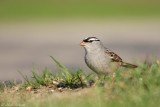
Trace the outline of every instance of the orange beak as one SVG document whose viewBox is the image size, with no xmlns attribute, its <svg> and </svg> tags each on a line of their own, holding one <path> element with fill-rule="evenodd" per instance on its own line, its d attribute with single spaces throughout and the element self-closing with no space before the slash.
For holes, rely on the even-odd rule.
<svg viewBox="0 0 160 107">
<path fill-rule="evenodd" d="M 87 43 L 83 42 L 82 43 L 81 41 L 80 46 L 86 46 Z"/>
</svg>

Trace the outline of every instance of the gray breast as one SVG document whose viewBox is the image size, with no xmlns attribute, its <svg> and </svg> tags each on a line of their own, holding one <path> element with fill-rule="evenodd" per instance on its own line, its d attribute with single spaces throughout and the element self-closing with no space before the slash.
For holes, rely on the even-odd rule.
<svg viewBox="0 0 160 107">
<path fill-rule="evenodd" d="M 109 56 L 106 55 L 105 52 L 101 52 L 97 53 L 87 53 L 85 56 L 85 61 L 89 68 L 98 74 L 102 73 L 106 73 L 110 72 L 108 69 L 108 64 L 110 63 L 110 59 Z"/>
</svg>

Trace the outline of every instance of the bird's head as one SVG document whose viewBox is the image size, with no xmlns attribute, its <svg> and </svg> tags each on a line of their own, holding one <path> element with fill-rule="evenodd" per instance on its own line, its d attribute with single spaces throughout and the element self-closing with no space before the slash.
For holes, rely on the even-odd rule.
<svg viewBox="0 0 160 107">
<path fill-rule="evenodd" d="M 99 39 L 95 37 L 88 37 L 84 39 L 83 40 L 80 44 L 81 47 L 82 45 L 85 49 L 89 49 L 98 48 L 102 46 L 102 45 Z"/>
</svg>

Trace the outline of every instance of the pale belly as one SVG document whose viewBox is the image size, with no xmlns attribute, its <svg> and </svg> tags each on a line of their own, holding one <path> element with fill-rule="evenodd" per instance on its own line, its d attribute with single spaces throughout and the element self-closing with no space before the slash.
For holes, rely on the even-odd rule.
<svg viewBox="0 0 160 107">
<path fill-rule="evenodd" d="M 110 68 L 110 64 L 112 64 L 112 62 L 111 62 L 109 57 L 104 54 L 104 55 L 86 55 L 85 57 L 85 61 L 89 68 L 95 72 L 95 73 L 100 74 L 108 74 L 112 72 L 112 70 Z M 101 57 L 103 56 L 103 58 Z"/>
</svg>

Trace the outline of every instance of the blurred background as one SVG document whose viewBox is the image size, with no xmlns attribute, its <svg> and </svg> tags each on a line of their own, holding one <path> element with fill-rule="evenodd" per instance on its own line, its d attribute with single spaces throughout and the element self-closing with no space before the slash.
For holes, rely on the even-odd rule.
<svg viewBox="0 0 160 107">
<path fill-rule="evenodd" d="M 0 80 L 22 79 L 21 75 L 17 71 L 21 72 L 25 75 L 30 75 L 33 68 L 37 68 L 40 72 L 46 67 L 51 70 L 55 72 L 57 71 L 55 65 L 49 56 L 51 55 L 63 64 L 67 66 L 70 70 L 74 70 L 80 68 L 87 72 L 91 72 L 84 62 L 84 51 L 83 47 L 80 47 L 79 44 L 83 38 L 90 36 L 95 36 L 103 42 L 105 46 L 121 56 L 124 61 L 135 63 L 137 61 L 144 61 L 147 56 L 153 56 L 159 58 L 160 56 L 160 1 L 158 0 L 98 0 L 91 0 L 89 1 L 83 0 L 18 0 L 0 0 Z"/>
</svg>

